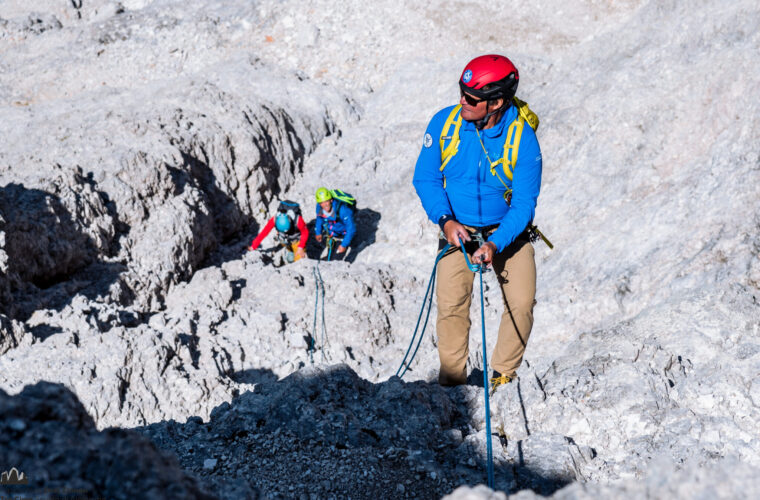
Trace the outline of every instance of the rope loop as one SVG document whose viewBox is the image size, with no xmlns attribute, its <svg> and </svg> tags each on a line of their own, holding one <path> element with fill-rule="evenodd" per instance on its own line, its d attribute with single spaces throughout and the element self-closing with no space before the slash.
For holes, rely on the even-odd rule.
<svg viewBox="0 0 760 500">
<path fill-rule="evenodd" d="M 411 341 L 402 361 L 395 375 L 402 378 L 413 361 L 420 346 L 429 318 L 432 307 L 433 294 L 430 292 L 434 289 L 435 279 L 435 273 L 439 261 L 444 256 L 451 246 L 448 242 L 443 249 L 437 255 L 424 297 L 423 296 L 422 305 L 417 321 Z M 417 339 L 420 322 L 426 306 L 427 302 L 427 312 L 423 326 Z M 409 357 L 412 347 L 415 343 L 415 338 L 417 343 L 410 357 Z"/>
</svg>

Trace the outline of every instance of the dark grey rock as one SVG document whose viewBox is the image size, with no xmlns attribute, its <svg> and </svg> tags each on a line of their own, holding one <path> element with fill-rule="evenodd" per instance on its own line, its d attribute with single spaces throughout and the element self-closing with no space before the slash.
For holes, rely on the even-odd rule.
<svg viewBox="0 0 760 500">
<path fill-rule="evenodd" d="M 58 384 L 42 382 L 29 386 L 16 396 L 10 396 L 0 389 L 0 454 L 3 458 L 3 466 L 14 467 L 28 477 L 28 485 L 0 485 L 0 495 L 15 495 L 38 496 L 47 493 L 65 497 L 67 493 L 81 496 L 125 499 L 138 498 L 188 498 L 213 499 L 199 481 L 181 469 L 176 459 L 156 449 L 154 444 L 134 431 L 112 428 L 97 432 L 93 421 L 71 391 Z"/>
</svg>

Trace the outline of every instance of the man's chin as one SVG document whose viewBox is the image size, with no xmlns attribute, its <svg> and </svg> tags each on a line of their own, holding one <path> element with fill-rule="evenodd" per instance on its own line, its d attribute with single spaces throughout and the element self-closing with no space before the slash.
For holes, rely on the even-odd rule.
<svg viewBox="0 0 760 500">
<path fill-rule="evenodd" d="M 466 121 L 471 122 L 476 121 L 481 118 L 474 113 L 467 110 L 466 111 L 463 107 L 461 114 L 462 119 Z"/>
</svg>

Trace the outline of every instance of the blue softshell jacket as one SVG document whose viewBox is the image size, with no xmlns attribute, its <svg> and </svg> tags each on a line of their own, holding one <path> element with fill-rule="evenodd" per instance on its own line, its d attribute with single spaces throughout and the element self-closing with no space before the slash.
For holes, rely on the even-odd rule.
<svg viewBox="0 0 760 500">
<path fill-rule="evenodd" d="M 490 172 L 490 165 L 483 148 L 493 162 L 503 157 L 503 150 L 508 127 L 517 117 L 518 109 L 512 105 L 494 127 L 480 131 L 481 144 L 474 124 L 463 120 L 460 130 L 460 142 L 457 153 L 441 172 L 441 150 L 439 141 L 444 124 L 454 106 L 450 106 L 436 113 L 428 125 L 413 177 L 413 185 L 430 220 L 436 223 L 445 215 L 450 215 L 464 225 L 480 227 L 498 224 L 498 228 L 487 240 L 494 243 L 500 252 L 515 240 L 533 220 L 541 183 L 542 159 L 540 148 L 534 130 L 526 123 L 523 129 L 516 162 L 511 183 L 504 174 L 500 163 L 497 167 L 500 175 L 512 189 L 511 206 L 504 199 L 505 188 L 501 181 Z M 447 180 L 444 189 L 444 174 Z"/>
<path fill-rule="evenodd" d="M 341 245 L 345 247 L 349 246 L 356 231 L 353 209 L 340 201 L 333 199 L 334 208 L 331 217 L 325 217 L 319 204 L 316 205 L 316 213 L 315 234 L 322 234 L 324 228 L 329 236 L 338 236 L 343 238 Z"/>
</svg>

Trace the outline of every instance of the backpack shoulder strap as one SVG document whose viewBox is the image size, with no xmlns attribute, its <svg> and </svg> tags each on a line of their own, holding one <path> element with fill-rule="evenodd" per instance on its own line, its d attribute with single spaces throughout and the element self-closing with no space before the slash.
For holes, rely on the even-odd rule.
<svg viewBox="0 0 760 500">
<path fill-rule="evenodd" d="M 461 110 L 461 105 L 456 105 L 451 111 L 445 122 L 439 139 L 441 152 L 441 164 L 440 171 L 442 171 L 450 160 L 458 151 L 458 147 L 460 142 L 459 131 L 462 123 Z M 445 141 L 449 141 L 447 145 Z"/>
<path fill-rule="evenodd" d="M 334 216 L 336 220 L 340 220 L 341 219 L 341 215 L 340 213 L 341 209 L 345 206 L 351 209 L 351 206 L 349 205 L 344 201 L 337 198 L 334 198 L 333 216 Z"/>
<path fill-rule="evenodd" d="M 497 174 L 495 168 L 496 164 L 501 163 L 504 175 L 511 181 L 516 164 L 523 130 L 526 123 L 535 131 L 539 124 L 539 118 L 529 107 L 527 103 L 514 96 L 513 103 L 518 111 L 518 117 L 509 125 L 505 140 L 502 159 L 491 165 L 491 170 L 492 174 L 497 176 L 502 183 L 507 186 L 506 182 Z"/>
<path fill-rule="evenodd" d="M 522 134 L 525 123 L 525 119 L 521 116 L 520 116 L 510 124 L 508 129 L 504 146 L 504 152 L 501 161 L 503 170 L 506 177 L 511 181 L 516 163 Z"/>
</svg>

